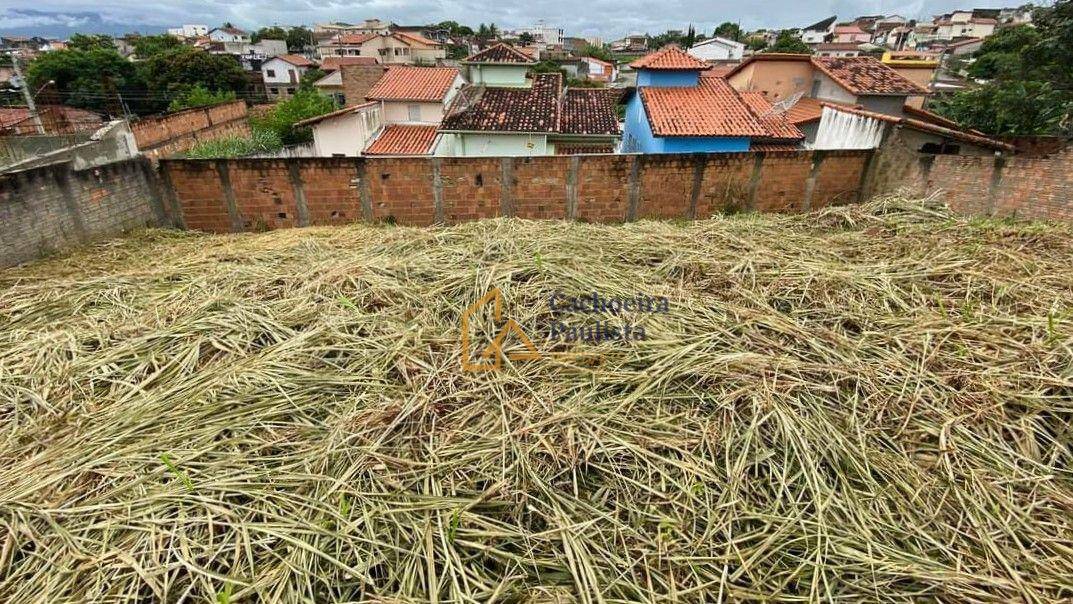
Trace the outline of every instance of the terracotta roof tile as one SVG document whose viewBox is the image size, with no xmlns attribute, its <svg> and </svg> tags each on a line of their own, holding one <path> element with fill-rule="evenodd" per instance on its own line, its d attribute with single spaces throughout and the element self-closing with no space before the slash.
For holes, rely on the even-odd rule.
<svg viewBox="0 0 1073 604">
<path fill-rule="evenodd" d="M 490 63 L 523 64 L 530 64 L 535 62 L 530 56 L 510 46 L 503 43 L 498 43 L 486 49 L 470 56 L 463 60 L 464 63 Z"/>
<path fill-rule="evenodd" d="M 279 55 L 273 58 L 282 60 L 292 65 L 300 67 L 311 67 L 315 66 L 315 63 L 308 59 L 302 56 L 290 54 L 283 55 Z"/>
<path fill-rule="evenodd" d="M 958 129 L 947 128 L 933 123 L 911 118 L 899 117 L 874 112 L 862 109 L 827 103 L 823 103 L 825 108 L 870 118 L 920 131 L 927 132 L 984 147 L 1012 152 L 1015 148 L 1011 145 L 988 137 Z"/>
<path fill-rule="evenodd" d="M 386 126 L 381 135 L 366 148 L 363 155 L 427 155 L 432 153 L 438 127 L 434 125 L 408 125 L 394 124 Z"/>
<path fill-rule="evenodd" d="M 566 134 L 607 135 L 618 135 L 620 131 L 615 109 L 622 92 L 616 89 L 575 88 L 577 89 L 567 89 L 563 96 L 561 111 L 560 132 Z"/>
<path fill-rule="evenodd" d="M 374 65 L 378 63 L 376 57 L 326 57 L 322 60 L 320 68 L 325 71 L 335 71 L 340 69 L 345 65 Z"/>
<path fill-rule="evenodd" d="M 442 123 L 442 130 L 468 131 L 545 132 L 557 132 L 559 127 L 559 99 L 562 87 L 562 75 L 557 73 L 536 74 L 531 87 L 515 88 L 472 86 L 465 89 L 457 95 Z"/>
<path fill-rule="evenodd" d="M 702 78 L 725 78 L 738 64 L 717 64 L 712 66 L 708 69 L 700 72 L 699 76 Z"/>
<path fill-rule="evenodd" d="M 812 57 L 813 65 L 852 93 L 859 95 L 915 95 L 928 94 L 928 90 L 900 75 L 896 71 L 872 57 Z"/>
<path fill-rule="evenodd" d="M 374 39 L 379 34 L 340 34 L 333 37 L 331 41 L 332 44 L 347 45 L 358 45 L 363 44 L 367 41 Z"/>
<path fill-rule="evenodd" d="M 442 45 L 442 44 L 416 33 L 402 32 L 396 32 L 392 35 L 398 38 L 402 38 L 406 41 L 415 42 L 422 45 L 437 47 Z"/>
<path fill-rule="evenodd" d="M 822 113 L 823 105 L 838 105 L 840 104 L 808 97 L 805 97 L 800 99 L 792 106 L 787 110 L 785 114 L 787 121 L 797 126 L 820 120 Z"/>
<path fill-rule="evenodd" d="M 704 70 L 708 68 L 707 64 L 690 55 L 676 46 L 670 45 L 664 47 L 657 51 L 644 56 L 630 63 L 630 67 L 637 69 L 662 70 Z"/>
<path fill-rule="evenodd" d="M 773 111 L 773 107 L 761 92 L 744 92 L 739 94 L 747 106 L 757 118 L 760 123 L 768 132 L 763 138 L 767 139 L 785 141 L 790 140 L 797 141 L 805 138 L 804 133 L 788 120 L 785 113 L 777 113 Z"/>
<path fill-rule="evenodd" d="M 683 87 L 642 87 L 638 89 L 653 135 L 664 137 L 705 136 L 743 137 L 765 136 L 768 132 L 757 120 L 734 89 L 724 80 L 716 78 L 703 78 L 697 86 Z"/>
<path fill-rule="evenodd" d="M 394 66 L 389 68 L 366 95 L 367 99 L 395 101 L 443 101 L 459 73 L 457 69 L 452 67 L 434 67 Z"/>
</svg>

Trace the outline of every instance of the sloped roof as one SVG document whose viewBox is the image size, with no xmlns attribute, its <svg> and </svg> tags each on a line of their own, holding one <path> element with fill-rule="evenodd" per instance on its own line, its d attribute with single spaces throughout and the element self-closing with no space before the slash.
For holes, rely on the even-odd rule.
<svg viewBox="0 0 1073 604">
<path fill-rule="evenodd" d="M 335 36 L 331 40 L 331 44 L 348 45 L 360 45 L 377 37 L 379 34 L 340 34 Z"/>
<path fill-rule="evenodd" d="M 377 102 L 365 102 L 359 104 L 348 106 L 338 110 L 303 120 L 295 123 L 294 127 L 303 127 L 310 126 L 323 121 L 332 119 L 350 114 L 369 107 L 376 106 Z"/>
<path fill-rule="evenodd" d="M 463 60 L 463 63 L 486 63 L 509 64 L 530 64 L 535 62 L 531 57 L 520 51 L 504 43 L 498 43 L 470 56 Z"/>
<path fill-rule="evenodd" d="M 363 155 L 427 155 L 431 153 L 438 129 L 437 125 L 410 125 L 394 124 L 386 126 L 382 133 L 364 151 Z"/>
<path fill-rule="evenodd" d="M 644 56 L 630 63 L 630 67 L 637 69 L 683 71 L 704 70 L 708 68 L 707 64 L 690 55 L 675 45 L 668 45 L 659 50 Z"/>
<path fill-rule="evenodd" d="M 394 66 L 389 68 L 366 95 L 367 99 L 395 101 L 442 101 L 445 97 L 459 74 L 458 69 L 451 67 Z"/>
<path fill-rule="evenodd" d="M 1007 151 L 1014 151 L 1014 146 L 1003 142 L 964 130 L 949 128 L 917 119 L 887 115 L 866 110 L 842 105 L 823 103 L 824 107 L 838 111 L 862 116 L 924 132 L 926 132 L 945 137 L 992 149 Z"/>
<path fill-rule="evenodd" d="M 733 137 L 766 136 L 767 130 L 756 118 L 735 90 L 724 80 L 717 78 L 702 78 L 697 86 L 681 87 L 642 87 L 638 89 L 650 127 L 654 135 L 664 137 L 712 136 Z"/>
<path fill-rule="evenodd" d="M 805 138 L 805 134 L 786 118 L 786 113 L 773 113 L 773 107 L 761 92 L 744 92 L 739 95 L 761 124 L 767 131 L 766 139 L 770 139 L 799 141 Z"/>
<path fill-rule="evenodd" d="M 525 132 L 555 133 L 594 136 L 617 136 L 620 132 L 615 109 L 623 94 L 623 89 L 598 89 L 580 88 L 563 90 L 561 73 L 536 74 L 530 88 L 471 86 L 461 91 L 454 100 L 443 121 L 441 129 L 451 131 Z"/>
<path fill-rule="evenodd" d="M 896 71 L 872 57 L 811 57 L 813 65 L 851 93 L 858 95 L 916 95 L 929 94 L 928 90 L 900 75 Z"/>
<path fill-rule="evenodd" d="M 602 88 L 574 88 L 565 90 L 561 105 L 560 132 L 566 134 L 607 135 L 616 135 L 620 133 L 615 108 L 621 96 L 621 90 Z"/>
<path fill-rule="evenodd" d="M 832 16 L 822 20 L 815 23 L 804 28 L 804 30 L 809 31 L 826 31 L 837 20 L 837 16 Z"/>
<path fill-rule="evenodd" d="M 532 86 L 525 88 L 514 88 L 473 86 L 465 89 L 457 95 L 442 123 L 442 130 L 471 131 L 544 132 L 557 132 L 559 125 L 559 98 L 562 85 L 562 76 L 557 72 L 534 75 Z"/>
<path fill-rule="evenodd" d="M 274 56 L 273 59 L 277 59 L 298 67 L 310 67 L 315 66 L 315 63 L 308 59 L 302 56 L 290 54 Z"/>
<path fill-rule="evenodd" d="M 409 41 L 428 46 L 441 46 L 441 43 L 423 36 L 417 33 L 397 31 L 392 35 L 398 38 L 403 38 Z"/>
</svg>

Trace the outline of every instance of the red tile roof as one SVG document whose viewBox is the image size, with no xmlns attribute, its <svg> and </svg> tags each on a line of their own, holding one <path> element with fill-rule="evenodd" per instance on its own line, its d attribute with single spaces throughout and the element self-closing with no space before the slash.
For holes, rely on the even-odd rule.
<svg viewBox="0 0 1073 604">
<path fill-rule="evenodd" d="M 442 44 L 416 33 L 402 32 L 396 32 L 392 35 L 397 38 L 402 38 L 403 41 L 414 42 L 427 46 L 431 46 L 435 47 L 442 46 Z"/>
<path fill-rule="evenodd" d="M 558 73 L 545 73 L 534 76 L 532 87 L 520 88 L 473 86 L 465 89 L 456 96 L 442 123 L 443 130 L 468 131 L 545 132 L 557 132 L 559 125 L 559 98 L 562 87 L 562 76 Z"/>
<path fill-rule="evenodd" d="M 762 138 L 783 141 L 798 141 L 805 138 L 805 134 L 787 119 L 786 113 L 775 113 L 772 104 L 768 102 L 761 92 L 744 92 L 739 94 L 747 106 L 769 133 Z"/>
<path fill-rule="evenodd" d="M 295 66 L 302 67 L 311 67 L 315 66 L 315 63 L 308 59 L 302 56 L 290 54 L 283 55 L 279 55 L 273 58 L 281 60 Z"/>
<path fill-rule="evenodd" d="M 372 142 L 364 152 L 364 155 L 427 155 L 432 153 L 438 127 L 434 125 L 408 125 L 395 124 L 386 126 L 380 136 Z"/>
<path fill-rule="evenodd" d="M 366 95 L 367 99 L 394 101 L 423 101 L 428 102 L 443 101 L 459 73 L 457 69 L 452 67 L 393 66 L 389 68 Z"/>
<path fill-rule="evenodd" d="M 463 63 L 489 63 L 512 64 L 530 64 L 535 62 L 530 56 L 504 43 L 498 43 L 484 50 L 470 56 L 463 60 Z"/>
<path fill-rule="evenodd" d="M 566 134 L 607 135 L 618 135 L 620 131 L 615 109 L 621 96 L 621 90 L 604 88 L 577 88 L 565 90 L 562 101 L 559 132 Z"/>
<path fill-rule="evenodd" d="M 744 137 L 765 136 L 767 132 L 744 103 L 736 91 L 724 80 L 716 78 L 703 78 L 697 86 L 683 87 L 642 87 L 638 89 L 651 130 L 656 136 L 667 137 L 702 136 Z"/>
<path fill-rule="evenodd" d="M 331 40 L 331 44 L 348 45 L 359 45 L 363 44 L 367 41 L 376 38 L 378 34 L 340 34 L 335 36 Z"/>
<path fill-rule="evenodd" d="M 796 126 L 800 126 L 811 122 L 820 121 L 822 114 L 822 109 L 824 105 L 840 105 L 840 104 L 808 97 L 805 97 L 800 99 L 786 111 L 785 115 L 787 120 Z M 854 106 L 853 107 L 860 108 L 860 106 Z"/>
<path fill-rule="evenodd" d="M 717 64 L 712 66 L 708 69 L 700 72 L 699 76 L 702 78 L 725 78 L 738 64 Z"/>
<path fill-rule="evenodd" d="M 930 133 L 992 149 L 1008 151 L 1014 151 L 1014 146 L 991 138 L 962 130 L 949 128 L 912 118 L 898 117 L 874 112 L 862 109 L 827 103 L 823 103 L 824 107 L 843 112 L 862 116 L 893 124 L 897 124 L 911 129 Z"/>
<path fill-rule="evenodd" d="M 630 67 L 637 69 L 662 70 L 704 70 L 709 67 L 706 63 L 690 55 L 676 46 L 668 45 L 655 52 L 648 54 L 630 63 Z"/>
<path fill-rule="evenodd" d="M 517 88 L 474 86 L 464 89 L 454 100 L 442 124 L 442 129 L 452 131 L 531 132 L 556 133 L 595 136 L 617 136 L 620 132 L 615 109 L 623 93 L 622 89 L 593 89 L 583 88 L 563 90 L 561 73 L 535 75 L 531 88 Z"/>
<path fill-rule="evenodd" d="M 375 65 L 379 63 L 375 57 L 360 57 L 325 57 L 321 63 L 320 68 L 325 71 L 335 71 L 346 65 Z"/>
<path fill-rule="evenodd" d="M 916 95 L 929 94 L 928 90 L 900 75 L 893 69 L 872 57 L 811 57 L 812 64 L 844 88 L 856 95 Z"/>
</svg>

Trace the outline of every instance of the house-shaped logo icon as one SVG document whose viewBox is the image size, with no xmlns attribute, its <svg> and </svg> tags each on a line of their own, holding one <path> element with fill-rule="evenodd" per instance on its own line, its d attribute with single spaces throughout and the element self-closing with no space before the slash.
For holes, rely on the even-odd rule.
<svg viewBox="0 0 1073 604">
<path fill-rule="evenodd" d="M 471 338 L 470 329 L 475 315 L 489 304 L 493 305 L 493 317 L 496 325 L 503 323 L 502 294 L 498 288 L 493 288 L 463 312 L 461 321 L 462 337 L 462 369 L 467 372 L 481 372 L 501 369 L 504 356 L 512 361 L 541 359 L 541 355 L 531 340 L 516 321 L 508 319 L 499 330 L 492 342 L 480 350 L 476 357 L 481 360 L 471 360 Z M 509 336 L 513 336 L 521 343 L 523 350 L 507 353 L 503 350 Z"/>
</svg>

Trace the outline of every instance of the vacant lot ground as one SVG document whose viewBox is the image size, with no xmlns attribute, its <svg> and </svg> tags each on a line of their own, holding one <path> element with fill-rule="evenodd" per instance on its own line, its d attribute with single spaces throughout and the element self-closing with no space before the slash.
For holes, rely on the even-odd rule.
<svg viewBox="0 0 1073 604">
<path fill-rule="evenodd" d="M 956 219 L 927 203 L 889 200 L 807 216 L 730 216 L 691 224 L 635 223 L 619 227 L 495 220 L 436 230 L 357 226 L 228 236 L 152 231 L 0 274 L 0 600 L 7 602 L 158 601 L 346 601 L 559 602 L 776 600 L 1055 600 L 1073 597 L 1073 476 L 1070 472 L 1073 395 L 1073 233 L 1069 227 Z M 567 344 L 547 341 L 549 294 L 668 297 L 668 311 L 602 318 L 645 328 L 644 341 Z M 493 286 L 503 291 L 503 312 L 529 333 L 542 352 L 583 352 L 507 363 L 500 372 L 461 371 L 460 315 Z"/>
</svg>

